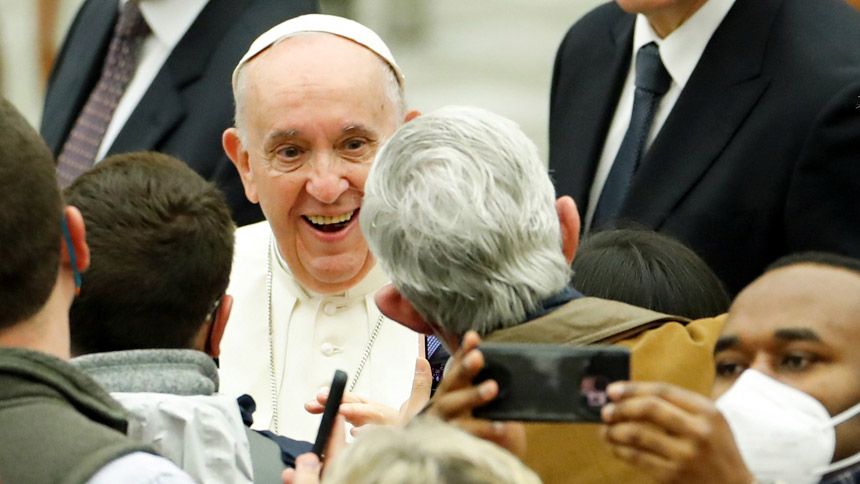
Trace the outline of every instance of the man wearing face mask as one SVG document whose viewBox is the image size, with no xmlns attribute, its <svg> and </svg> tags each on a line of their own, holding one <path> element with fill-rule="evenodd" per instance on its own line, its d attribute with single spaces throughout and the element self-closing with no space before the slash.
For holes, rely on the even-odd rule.
<svg viewBox="0 0 860 484">
<path fill-rule="evenodd" d="M 806 253 L 784 257 L 737 296 L 715 349 L 716 378 L 712 395 L 716 402 L 676 387 L 654 383 L 632 382 L 613 385 L 607 390 L 615 403 L 604 408 L 604 437 L 616 455 L 665 483 L 723 483 L 850 484 L 860 481 L 860 418 L 854 418 L 860 411 L 860 353 L 856 350 L 859 340 L 857 316 L 860 312 L 860 260 L 823 253 Z"/>
</svg>

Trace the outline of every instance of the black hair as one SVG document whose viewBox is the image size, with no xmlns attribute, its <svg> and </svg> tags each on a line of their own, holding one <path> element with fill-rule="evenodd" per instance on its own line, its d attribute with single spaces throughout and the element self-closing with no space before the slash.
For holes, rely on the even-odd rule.
<svg viewBox="0 0 860 484">
<path fill-rule="evenodd" d="M 722 283 L 707 264 L 693 251 L 675 239 L 652 231 L 624 228 L 592 233 L 583 239 L 572 265 L 573 273 L 571 281 L 573 286 L 586 295 L 619 301 L 665 313 L 694 319 L 715 316 L 728 310 L 730 299 Z"/>
</svg>

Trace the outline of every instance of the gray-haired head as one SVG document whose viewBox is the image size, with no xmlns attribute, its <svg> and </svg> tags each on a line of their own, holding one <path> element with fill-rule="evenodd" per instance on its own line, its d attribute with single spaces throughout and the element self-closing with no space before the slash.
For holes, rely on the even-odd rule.
<svg viewBox="0 0 860 484">
<path fill-rule="evenodd" d="M 454 334 L 462 334 L 471 329 L 483 334 L 524 322 L 526 315 L 548 297 L 564 289 L 571 274 L 562 247 L 561 233 L 553 185 L 532 141 L 512 121 L 480 108 L 452 106 L 421 116 L 402 126 L 381 150 L 367 180 L 360 221 L 366 241 L 399 291 L 425 319 Z"/>
<path fill-rule="evenodd" d="M 490 442 L 480 439 L 452 426 L 432 418 L 422 417 L 415 420 L 406 427 L 388 426 L 375 426 L 363 433 L 331 462 L 323 479 L 323 484 L 442 484 L 447 483 L 470 484 L 541 484 L 540 478 L 514 455 Z"/>
<path fill-rule="evenodd" d="M 402 118 L 406 110 L 404 87 L 405 77 L 387 45 L 377 34 L 367 27 L 355 21 L 337 16 L 322 14 L 307 14 L 284 21 L 260 35 L 251 45 L 235 67 L 232 76 L 232 84 L 235 106 L 235 126 L 243 133 L 242 112 L 245 87 L 244 69 L 247 63 L 269 48 L 295 36 L 319 34 L 335 35 L 347 39 L 364 47 L 376 54 L 380 61 L 380 68 L 384 71 L 387 82 L 386 92 L 398 111 L 398 117 Z"/>
</svg>

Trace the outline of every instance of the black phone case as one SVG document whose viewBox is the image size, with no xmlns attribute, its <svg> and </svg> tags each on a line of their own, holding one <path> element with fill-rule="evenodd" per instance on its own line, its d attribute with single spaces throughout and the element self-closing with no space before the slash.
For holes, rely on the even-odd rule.
<svg viewBox="0 0 860 484">
<path fill-rule="evenodd" d="M 347 381 L 347 374 L 341 370 L 336 370 L 332 382 L 328 398 L 325 406 L 317 436 L 312 449 L 312 452 L 321 457 L 324 449 L 329 439 L 334 422 L 337 415 Z"/>
<path fill-rule="evenodd" d="M 496 380 L 499 386 L 499 394 L 494 400 L 474 411 L 476 417 L 485 419 L 545 422 L 600 422 L 600 409 L 609 401 L 604 390 L 610 382 L 629 379 L 629 349 L 616 346 L 586 346 L 578 347 L 544 344 L 484 343 L 479 348 L 484 355 L 485 367 L 474 380 L 475 384 L 488 379 Z"/>
</svg>

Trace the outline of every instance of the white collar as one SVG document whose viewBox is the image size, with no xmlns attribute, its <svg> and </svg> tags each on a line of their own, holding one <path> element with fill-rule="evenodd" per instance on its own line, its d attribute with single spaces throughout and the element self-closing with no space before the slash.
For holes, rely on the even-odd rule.
<svg viewBox="0 0 860 484">
<path fill-rule="evenodd" d="M 736 0 L 708 0 L 691 17 L 664 39 L 658 37 L 644 15 L 638 13 L 635 23 L 633 45 L 634 61 L 636 52 L 643 46 L 651 42 L 655 42 L 659 48 L 661 59 L 674 82 L 683 90 L 713 34 L 719 26 Z"/>
<path fill-rule="evenodd" d="M 366 297 L 379 289 L 391 280 L 382 269 L 380 264 L 375 263 L 373 268 L 365 275 L 365 277 L 354 286 L 341 293 L 329 295 L 323 295 L 312 291 L 306 288 L 292 275 L 288 265 L 280 252 L 276 242 L 269 249 L 274 251 L 277 263 L 272 269 L 277 272 L 279 269 L 288 275 L 289 282 L 298 298 L 303 301 L 326 298 L 330 299 L 337 298 L 345 302 L 352 302 Z"/>
<path fill-rule="evenodd" d="M 154 36 L 163 44 L 172 50 L 178 44 L 209 0 L 138 0 L 141 13 Z M 120 0 L 120 7 L 124 6 L 129 0 Z"/>
</svg>

